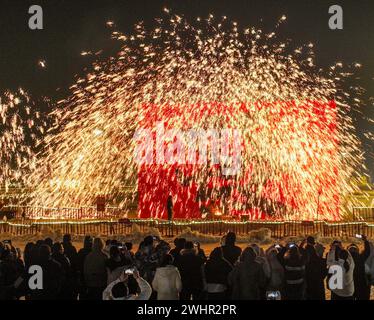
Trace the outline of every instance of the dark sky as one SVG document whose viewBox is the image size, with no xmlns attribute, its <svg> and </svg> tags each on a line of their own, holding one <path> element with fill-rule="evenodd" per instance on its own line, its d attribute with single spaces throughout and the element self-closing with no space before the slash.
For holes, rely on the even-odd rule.
<svg viewBox="0 0 374 320">
<path fill-rule="evenodd" d="M 316 60 L 317 66 L 326 67 L 338 61 L 350 63 L 359 62 L 363 64 L 359 84 L 367 90 L 367 96 L 374 96 L 374 0 L 349 0 L 345 1 L 331 0 L 181 0 L 176 1 L 142 0 L 32 0 L 0 0 L 0 89 L 14 89 L 21 86 L 34 96 L 46 96 L 55 101 L 66 96 L 68 87 L 74 83 L 75 76 L 83 73 L 85 68 L 89 68 L 92 62 L 90 57 L 81 57 L 80 52 L 104 50 L 104 55 L 114 55 L 119 45 L 110 39 L 110 30 L 104 24 L 109 20 L 114 20 L 118 29 L 126 33 L 131 32 L 133 25 L 141 20 L 151 24 L 154 18 L 162 15 L 162 8 L 167 7 L 178 14 L 193 18 L 198 16 L 205 17 L 210 13 L 216 16 L 225 16 L 238 22 L 239 27 L 256 26 L 271 32 L 277 21 L 283 14 L 287 15 L 287 22 L 281 29 L 281 37 L 292 39 L 295 47 L 302 44 L 311 42 L 315 44 Z M 28 7 L 34 4 L 42 5 L 44 12 L 44 31 L 33 31 L 28 28 Z M 333 31 L 328 28 L 328 7 L 334 4 L 340 4 L 344 11 L 344 30 Z M 373 106 L 368 105 L 363 108 L 364 115 L 354 115 L 359 134 L 373 129 L 363 118 L 365 116 L 374 118 Z M 366 152 L 373 152 L 374 147 L 361 136 Z M 374 164 L 372 159 L 368 159 L 367 164 L 370 168 L 372 178 L 374 178 Z M 42 70 L 37 63 L 41 59 L 46 60 L 48 68 Z"/>
</svg>

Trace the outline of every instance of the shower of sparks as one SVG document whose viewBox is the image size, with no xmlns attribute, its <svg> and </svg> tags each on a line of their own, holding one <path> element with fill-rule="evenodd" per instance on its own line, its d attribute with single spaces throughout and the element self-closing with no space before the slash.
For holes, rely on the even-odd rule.
<svg viewBox="0 0 374 320">
<path fill-rule="evenodd" d="M 192 24 L 181 16 L 169 14 L 166 8 L 166 17 L 158 20 L 155 29 L 147 30 L 142 23 L 136 25 L 134 34 L 127 35 L 113 30 L 113 37 L 124 43 L 118 56 L 110 59 L 105 64 L 96 63 L 84 79 L 79 79 L 72 89 L 72 96 L 59 104 L 53 115 L 60 120 L 45 137 L 46 148 L 40 155 L 39 162 L 27 180 L 34 192 L 33 204 L 54 207 L 74 207 L 92 205 L 98 195 L 105 195 L 115 204 L 124 206 L 123 193 L 125 185 L 136 185 L 139 168 L 134 159 L 135 144 L 133 137 L 135 130 L 148 125 L 156 131 L 155 119 L 163 120 L 168 127 L 185 130 L 192 128 L 233 128 L 241 130 L 243 135 L 242 172 L 234 179 L 236 197 L 246 197 L 247 207 L 256 207 L 258 199 L 262 198 L 270 180 L 283 190 L 288 218 L 313 219 L 320 215 L 327 219 L 336 219 L 340 216 L 335 205 L 338 200 L 341 206 L 344 195 L 353 191 L 352 176 L 362 169 L 362 154 L 349 113 L 351 96 L 341 90 L 341 84 L 348 75 L 342 72 L 343 64 L 339 62 L 326 71 L 316 68 L 314 62 L 313 43 L 289 51 L 290 44 L 279 41 L 276 32 L 267 33 L 254 27 L 244 28 L 226 18 L 217 19 L 211 15 L 207 18 L 199 18 Z M 323 122 L 317 112 L 312 111 L 314 101 L 324 104 L 334 100 L 337 106 L 334 136 L 326 134 L 332 115 L 327 115 L 329 121 Z M 207 184 L 208 164 L 194 171 L 192 181 L 199 186 Z M 289 102 L 306 106 L 297 117 L 289 113 Z M 2 149 L 9 147 L 16 150 L 18 144 L 4 136 Z M 269 205 L 280 197 L 278 189 L 268 191 Z M 255 108 L 257 102 L 270 103 L 271 107 Z M 243 204 L 232 202 L 230 207 L 238 211 Z M 286 16 L 281 16 L 276 27 L 286 22 Z M 158 174 L 158 168 L 150 166 L 147 170 Z M 241 107 L 243 102 L 249 109 L 244 112 Z M 18 125 L 13 124 L 11 130 L 17 130 Z M 353 103 L 360 105 L 359 96 Z"/>
<path fill-rule="evenodd" d="M 12 183 L 26 184 L 26 175 L 35 169 L 36 153 L 36 148 L 39 143 L 39 139 L 44 134 L 47 124 L 39 111 L 30 100 L 29 96 L 21 89 L 16 92 L 5 92 L 0 98 L 0 174 L 1 187 L 7 189 Z"/>
</svg>

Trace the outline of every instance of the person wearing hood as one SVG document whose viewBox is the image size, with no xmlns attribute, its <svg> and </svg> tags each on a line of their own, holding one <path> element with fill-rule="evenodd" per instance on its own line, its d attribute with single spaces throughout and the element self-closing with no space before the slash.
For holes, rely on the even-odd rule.
<svg viewBox="0 0 374 320">
<path fill-rule="evenodd" d="M 233 266 L 229 262 L 223 258 L 222 251 L 220 248 L 215 248 L 211 253 L 208 260 L 207 260 L 202 269 L 204 288 L 206 295 L 207 300 L 223 300 L 227 298 L 228 282 L 227 283 L 228 275 L 232 270 Z"/>
<path fill-rule="evenodd" d="M 305 297 L 305 258 L 301 254 L 298 246 L 294 243 L 289 243 L 286 248 L 282 250 L 283 256 L 281 262 L 285 269 L 285 300 L 303 300 Z"/>
<path fill-rule="evenodd" d="M 353 296 L 355 291 L 354 278 L 354 274 L 355 264 L 353 259 L 350 253 L 347 250 L 339 248 L 338 252 L 338 256 L 336 256 L 336 249 L 337 245 L 332 245 L 330 250 L 327 256 L 327 264 L 329 267 L 334 266 L 340 266 L 342 270 L 343 274 L 342 288 L 330 288 L 331 292 L 331 300 L 353 300 Z"/>
<path fill-rule="evenodd" d="M 270 274 L 271 272 L 268 260 L 266 258 L 265 251 L 256 244 L 251 244 L 250 247 L 252 247 L 252 248 L 256 254 L 256 262 L 260 264 L 262 267 L 266 278 L 268 279 L 270 278 Z"/>
<path fill-rule="evenodd" d="M 261 248 L 256 244 L 251 244 L 250 246 L 254 251 L 256 253 L 256 257 L 255 261 L 260 264 L 263 269 L 265 277 L 266 282 L 264 287 L 260 288 L 261 294 L 261 299 L 265 299 L 266 297 L 266 284 L 271 276 L 271 272 L 268 260 L 267 260 L 263 249 Z"/>
<path fill-rule="evenodd" d="M 281 292 L 282 297 L 284 293 L 284 284 L 285 278 L 284 269 L 280 262 L 278 258 L 278 250 L 273 246 L 269 248 L 268 248 L 266 252 L 266 257 L 269 265 L 270 271 L 270 275 L 269 280 L 266 287 L 267 291 L 277 291 Z"/>
<path fill-rule="evenodd" d="M 261 265 L 256 262 L 256 254 L 252 247 L 247 247 L 242 253 L 238 262 L 228 276 L 228 282 L 231 287 L 232 291 L 232 300 L 261 300 L 261 290 L 265 285 L 265 277 L 263 269 Z"/>
<path fill-rule="evenodd" d="M 370 255 L 371 250 L 370 248 L 370 244 L 367 240 L 366 236 L 362 235 L 362 239 L 364 243 L 364 249 L 361 253 L 358 246 L 354 244 L 352 244 L 347 248 L 352 257 L 355 265 L 353 277 L 354 277 L 354 289 L 355 287 L 354 298 L 356 300 L 370 300 L 371 285 L 365 269 L 365 263 Z"/>
<path fill-rule="evenodd" d="M 157 268 L 152 284 L 153 289 L 157 292 L 157 300 L 179 300 L 179 294 L 182 289 L 182 283 L 180 274 L 177 268 L 173 264 L 173 258 L 170 254 L 166 254 L 161 262 L 161 266 Z"/>
<path fill-rule="evenodd" d="M 198 255 L 193 243 L 191 241 L 187 241 L 185 245 L 185 249 L 182 250 L 179 258 L 176 265 L 180 273 L 182 281 L 182 290 L 180 294 L 181 300 L 191 300 L 191 296 L 195 300 L 200 300 L 203 288 L 203 284 L 202 277 L 201 268 L 204 262 L 200 256 Z"/>
<path fill-rule="evenodd" d="M 149 300 L 152 293 L 152 289 L 148 282 L 142 278 L 140 276 L 137 270 L 133 270 L 131 275 L 125 273 L 127 272 L 123 272 L 119 278 L 108 285 L 106 289 L 103 292 L 102 296 L 103 300 Z"/>
</svg>

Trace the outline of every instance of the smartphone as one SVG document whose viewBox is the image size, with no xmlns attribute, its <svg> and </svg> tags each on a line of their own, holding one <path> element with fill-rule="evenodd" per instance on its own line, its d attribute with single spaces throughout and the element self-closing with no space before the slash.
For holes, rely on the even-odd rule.
<svg viewBox="0 0 374 320">
<path fill-rule="evenodd" d="M 129 268 L 125 270 L 125 274 L 128 275 L 132 275 L 134 273 L 135 269 L 136 268 Z"/>
<path fill-rule="evenodd" d="M 292 248 L 296 246 L 296 244 L 295 243 L 291 243 L 287 246 L 290 248 Z"/>
<path fill-rule="evenodd" d="M 281 295 L 280 291 L 267 291 L 266 294 L 266 299 L 269 300 L 281 300 Z"/>
<path fill-rule="evenodd" d="M 362 235 L 358 234 L 356 234 L 355 237 L 359 239 L 362 239 Z"/>
</svg>

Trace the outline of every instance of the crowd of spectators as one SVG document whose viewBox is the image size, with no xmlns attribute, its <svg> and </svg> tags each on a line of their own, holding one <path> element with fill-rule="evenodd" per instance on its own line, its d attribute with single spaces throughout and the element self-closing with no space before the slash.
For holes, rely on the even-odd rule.
<svg viewBox="0 0 374 320">
<path fill-rule="evenodd" d="M 54 242 L 49 238 L 26 244 L 23 253 L 12 245 L 11 240 L 0 242 L 0 299 L 7 300 L 27 299 L 32 300 L 213 300 L 326 300 L 326 292 L 331 291 L 331 300 L 369 300 L 373 281 L 374 253 L 373 244 L 362 235 L 362 250 L 354 243 L 345 248 L 341 241 L 335 240 L 326 252 L 326 248 L 310 236 L 299 243 L 292 242 L 285 244 L 276 243 L 265 249 L 257 244 L 250 244 L 243 249 L 236 245 L 236 233 L 228 232 L 222 239 L 220 245 L 213 249 L 207 257 L 199 243 L 180 238 L 175 238 L 173 249 L 168 242 L 152 236 L 145 237 L 134 253 L 133 243 L 121 243 L 116 240 L 108 240 L 104 243 L 100 238 L 85 237 L 83 246 L 78 252 L 74 246 L 70 235 L 64 235 L 62 242 Z M 34 274 L 30 271 L 33 266 L 40 266 L 42 271 L 42 287 L 33 288 L 29 286 Z M 340 268 L 342 280 L 340 285 L 329 287 L 329 281 L 335 272 L 328 272 L 335 267 Z"/>
</svg>

